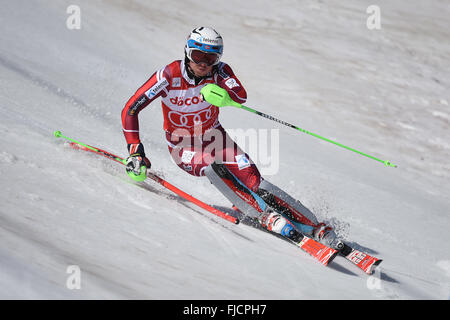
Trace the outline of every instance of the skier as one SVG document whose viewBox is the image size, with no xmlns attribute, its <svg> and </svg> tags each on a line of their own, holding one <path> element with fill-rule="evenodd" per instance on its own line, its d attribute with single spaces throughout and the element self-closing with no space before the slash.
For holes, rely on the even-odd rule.
<svg viewBox="0 0 450 320">
<path fill-rule="evenodd" d="M 229 65 L 221 61 L 223 50 L 223 40 L 219 33 L 208 27 L 197 27 L 188 35 L 184 50 L 184 59 L 174 61 L 156 72 L 144 83 L 128 101 L 122 111 L 122 125 L 129 153 L 126 168 L 129 175 L 142 175 L 141 168 L 151 168 L 151 162 L 146 156 L 143 145 L 140 140 L 138 116 L 139 112 L 157 98 L 161 98 L 164 121 L 164 127 L 168 148 L 174 161 L 180 168 L 194 176 L 205 176 L 243 213 L 257 219 L 262 226 L 268 230 L 292 238 L 298 231 L 329 246 L 337 247 L 339 241 L 331 227 L 319 222 L 314 214 L 299 202 L 262 177 L 255 164 L 243 150 L 231 139 L 219 122 L 219 108 L 204 100 L 200 91 L 207 84 L 214 83 L 228 91 L 233 100 L 242 104 L 246 101 L 247 93 Z"/>
</svg>

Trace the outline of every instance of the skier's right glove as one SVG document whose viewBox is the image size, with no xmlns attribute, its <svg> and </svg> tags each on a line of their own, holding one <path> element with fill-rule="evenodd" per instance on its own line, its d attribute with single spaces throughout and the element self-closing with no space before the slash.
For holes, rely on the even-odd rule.
<svg viewBox="0 0 450 320">
<path fill-rule="evenodd" d="M 137 181 L 141 181 L 145 180 L 146 176 L 147 169 L 151 168 L 151 163 L 149 159 L 145 155 L 144 148 L 141 142 L 137 144 L 128 144 L 128 149 L 130 153 L 129 157 L 126 160 L 126 170 L 128 175 L 133 179 Z"/>
</svg>

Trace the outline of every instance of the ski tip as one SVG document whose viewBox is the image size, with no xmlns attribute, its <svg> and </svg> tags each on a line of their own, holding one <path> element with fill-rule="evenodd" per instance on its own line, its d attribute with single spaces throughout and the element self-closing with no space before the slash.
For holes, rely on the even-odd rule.
<svg viewBox="0 0 450 320">
<path fill-rule="evenodd" d="M 58 131 L 54 131 L 54 136 L 57 137 L 61 137 L 62 135 L 61 131 L 57 130 Z"/>
<path fill-rule="evenodd" d="M 240 222 L 240 220 L 236 218 L 234 224 L 238 225 Z"/>
</svg>

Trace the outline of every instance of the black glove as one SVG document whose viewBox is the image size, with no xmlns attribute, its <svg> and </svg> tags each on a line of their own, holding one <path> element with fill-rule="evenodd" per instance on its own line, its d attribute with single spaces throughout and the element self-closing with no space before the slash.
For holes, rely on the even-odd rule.
<svg viewBox="0 0 450 320">
<path fill-rule="evenodd" d="M 151 163 L 149 159 L 145 155 L 144 148 L 141 142 L 137 144 L 128 144 L 128 149 L 130 154 L 126 161 L 126 170 L 129 175 L 137 176 L 141 175 L 141 167 L 144 166 L 148 169 L 151 168 Z"/>
</svg>

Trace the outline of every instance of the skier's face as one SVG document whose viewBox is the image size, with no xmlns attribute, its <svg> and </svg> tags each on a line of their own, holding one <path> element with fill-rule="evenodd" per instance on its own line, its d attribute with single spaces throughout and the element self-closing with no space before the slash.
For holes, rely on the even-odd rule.
<svg viewBox="0 0 450 320">
<path fill-rule="evenodd" d="M 203 77 L 207 75 L 212 71 L 213 66 L 209 66 L 204 62 L 196 63 L 192 61 L 189 61 L 189 65 L 192 70 L 197 77 Z"/>
</svg>

